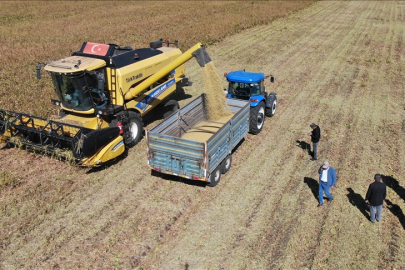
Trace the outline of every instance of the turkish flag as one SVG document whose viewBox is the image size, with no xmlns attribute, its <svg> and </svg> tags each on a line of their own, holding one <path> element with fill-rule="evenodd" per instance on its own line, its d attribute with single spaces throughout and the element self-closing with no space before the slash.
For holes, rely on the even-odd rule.
<svg viewBox="0 0 405 270">
<path fill-rule="evenodd" d="M 87 43 L 83 51 L 83 53 L 92 54 L 94 55 L 105 56 L 110 46 L 105 44 L 101 44 L 88 42 Z"/>
</svg>

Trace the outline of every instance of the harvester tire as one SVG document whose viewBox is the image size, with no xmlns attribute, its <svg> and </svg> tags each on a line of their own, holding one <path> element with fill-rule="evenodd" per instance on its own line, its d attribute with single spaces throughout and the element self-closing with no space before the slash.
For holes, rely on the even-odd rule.
<svg viewBox="0 0 405 270">
<path fill-rule="evenodd" d="M 210 183 L 208 185 L 211 187 L 215 187 L 219 182 L 221 178 L 221 165 L 219 165 L 212 173 L 210 176 Z"/>
<path fill-rule="evenodd" d="M 178 102 L 175 100 L 169 100 L 164 106 L 164 117 L 165 119 L 172 115 L 173 113 L 177 112 L 180 107 Z"/>
<path fill-rule="evenodd" d="M 130 111 L 131 112 L 128 112 L 129 119 L 128 123 L 124 126 L 124 135 L 123 133 L 124 141 L 125 145 L 129 148 L 132 147 L 138 143 L 142 138 L 144 130 L 143 127 L 143 122 L 141 117 L 138 113 Z"/>
<path fill-rule="evenodd" d="M 263 126 L 265 119 L 265 107 L 264 102 L 260 102 L 259 105 L 250 109 L 250 123 L 249 132 L 255 135 L 260 133 L 263 127 Z"/>
<path fill-rule="evenodd" d="M 269 100 L 267 104 L 267 105 L 271 105 L 268 107 L 266 107 L 265 113 L 266 111 L 266 116 L 270 117 L 274 115 L 276 111 L 277 107 L 277 97 L 274 95 L 269 94 L 271 95 L 268 98 Z"/>
<path fill-rule="evenodd" d="M 230 170 L 232 162 L 232 155 L 228 155 L 222 162 L 221 164 L 222 170 L 222 174 L 224 174 L 228 172 Z"/>
</svg>

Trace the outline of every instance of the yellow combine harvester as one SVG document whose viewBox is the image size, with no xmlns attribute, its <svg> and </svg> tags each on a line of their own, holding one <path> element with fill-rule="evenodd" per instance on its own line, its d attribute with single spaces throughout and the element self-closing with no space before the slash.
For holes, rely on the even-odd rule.
<svg viewBox="0 0 405 270">
<path fill-rule="evenodd" d="M 17 145 L 74 160 L 82 166 L 97 166 L 117 157 L 123 153 L 126 147 L 130 147 L 136 144 L 143 136 L 143 124 L 142 117 L 154 109 L 158 104 L 163 104 L 166 110 L 165 116 L 169 115 L 179 108 L 177 101 L 169 99 L 178 87 L 188 83 L 185 73 L 184 63 L 194 56 L 202 67 L 207 63 L 211 61 L 203 46 L 199 43 L 183 53 L 177 47 L 177 41 L 173 43 L 160 41 L 150 42 L 150 48 L 133 49 L 129 47 L 122 47 L 112 44 L 102 44 L 85 42 L 79 51 L 74 52 L 70 57 L 47 63 L 44 68 L 51 75 L 58 100 L 51 100 L 54 105 L 60 106 L 60 114 L 61 118 L 56 121 L 41 118 L 22 113 L 0 110 L 0 141 L 10 142 Z M 40 63 L 37 68 L 37 75 L 40 79 Z M 169 46 L 174 43 L 174 47 Z"/>
</svg>

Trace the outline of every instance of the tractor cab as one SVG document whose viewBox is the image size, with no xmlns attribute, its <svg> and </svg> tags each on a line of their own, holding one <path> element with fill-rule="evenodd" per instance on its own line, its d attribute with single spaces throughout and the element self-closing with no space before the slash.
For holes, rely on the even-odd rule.
<svg viewBox="0 0 405 270">
<path fill-rule="evenodd" d="M 265 91 L 264 80 L 268 77 L 261 73 L 247 72 L 243 70 L 228 72 L 225 76 L 228 82 L 228 89 L 223 90 L 226 94 L 227 98 L 232 98 L 246 100 L 250 101 L 251 110 L 250 125 L 250 132 L 257 135 L 261 130 L 266 116 L 271 117 L 276 113 L 277 101 L 276 93 L 272 92 L 270 94 Z M 270 75 L 270 82 L 274 83 L 274 77 Z"/>
<path fill-rule="evenodd" d="M 265 91 L 264 80 L 265 78 L 264 73 L 259 73 L 247 72 L 243 70 L 233 71 L 225 75 L 228 82 L 227 97 L 245 100 L 250 100 L 251 106 L 255 106 L 262 101 L 266 99 L 267 94 Z M 271 82 L 274 82 L 274 77 L 271 76 Z"/>
</svg>

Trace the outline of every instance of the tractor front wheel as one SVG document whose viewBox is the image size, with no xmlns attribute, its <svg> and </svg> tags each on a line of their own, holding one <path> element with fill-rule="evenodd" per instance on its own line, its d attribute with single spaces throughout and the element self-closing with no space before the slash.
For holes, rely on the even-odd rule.
<svg viewBox="0 0 405 270">
<path fill-rule="evenodd" d="M 263 126 L 265 119 L 265 106 L 263 102 L 260 102 L 259 105 L 250 109 L 250 123 L 249 132 L 255 135 L 260 133 L 263 127 Z"/>
<path fill-rule="evenodd" d="M 274 115 L 276 111 L 277 105 L 277 97 L 275 95 L 271 95 L 268 97 L 269 99 L 268 105 L 271 105 L 268 107 L 266 107 L 265 113 L 266 111 L 266 116 L 270 117 Z"/>
</svg>

